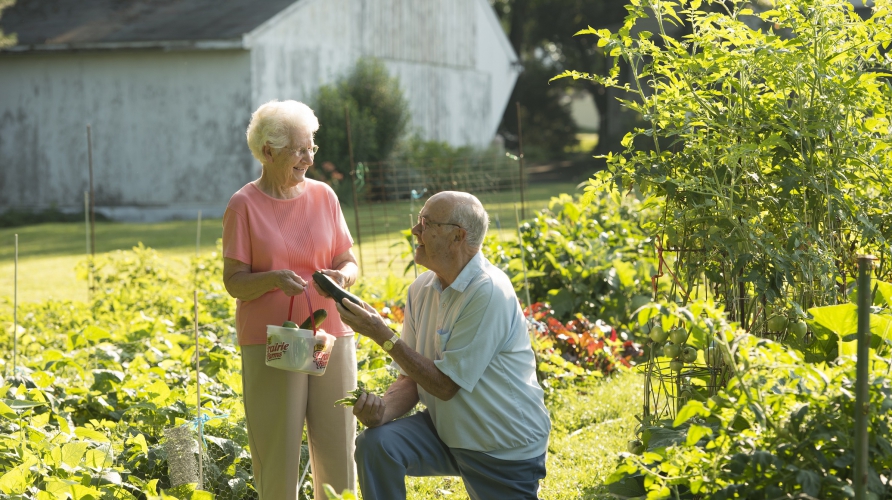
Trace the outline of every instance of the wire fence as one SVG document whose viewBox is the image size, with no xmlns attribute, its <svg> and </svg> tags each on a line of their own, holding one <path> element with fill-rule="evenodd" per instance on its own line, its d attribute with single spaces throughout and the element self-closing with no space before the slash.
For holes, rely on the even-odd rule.
<svg viewBox="0 0 892 500">
<path fill-rule="evenodd" d="M 354 179 L 356 191 L 352 204 L 345 195 L 344 211 L 358 250 L 361 270 L 364 276 L 385 276 L 389 273 L 400 275 L 408 271 L 411 265 L 412 240 L 409 232 L 427 198 L 439 192 L 451 190 L 468 192 L 476 196 L 490 215 L 491 223 L 490 230 L 515 230 L 517 218 L 524 218 L 526 206 L 524 197 L 525 183 L 517 158 L 494 154 L 486 157 L 475 157 L 436 159 L 416 162 L 398 161 L 375 163 L 357 163 Z"/>
</svg>

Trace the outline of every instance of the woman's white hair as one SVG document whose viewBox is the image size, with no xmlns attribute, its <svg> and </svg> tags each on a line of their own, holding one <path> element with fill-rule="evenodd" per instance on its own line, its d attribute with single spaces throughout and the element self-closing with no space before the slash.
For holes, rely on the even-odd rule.
<svg viewBox="0 0 892 500">
<path fill-rule="evenodd" d="M 303 103 L 292 100 L 282 101 L 272 100 L 262 105 L 253 113 L 246 132 L 248 146 L 253 156 L 263 164 L 263 146 L 267 144 L 274 148 L 283 148 L 289 145 L 290 137 L 294 131 L 308 131 L 315 134 L 319 127 L 319 122 L 312 109 Z"/>
<path fill-rule="evenodd" d="M 468 193 L 455 193 L 458 199 L 454 206 L 451 218 L 454 223 L 458 224 L 467 231 L 467 244 L 472 248 L 479 250 L 481 247 L 489 225 L 489 216 L 479 199 Z"/>
</svg>

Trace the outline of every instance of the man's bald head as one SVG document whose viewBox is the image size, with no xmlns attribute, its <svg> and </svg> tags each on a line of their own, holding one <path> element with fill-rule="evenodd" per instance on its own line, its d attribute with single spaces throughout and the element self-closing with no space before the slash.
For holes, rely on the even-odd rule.
<svg viewBox="0 0 892 500">
<path fill-rule="evenodd" d="M 442 191 L 430 197 L 429 202 L 446 203 L 452 208 L 450 222 L 457 224 L 466 230 L 468 246 L 477 250 L 481 247 L 489 224 L 489 217 L 481 202 L 474 196 L 468 193 L 456 191 Z"/>
</svg>

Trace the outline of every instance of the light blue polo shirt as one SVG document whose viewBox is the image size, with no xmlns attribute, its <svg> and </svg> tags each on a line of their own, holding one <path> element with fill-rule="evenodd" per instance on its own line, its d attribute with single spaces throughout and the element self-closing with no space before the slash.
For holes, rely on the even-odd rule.
<svg viewBox="0 0 892 500">
<path fill-rule="evenodd" d="M 479 253 L 469 262 L 451 285 L 444 290 L 435 274 L 430 271 L 423 273 L 409 288 L 401 340 L 434 363 L 461 388 L 450 401 L 440 400 L 418 386 L 419 399 L 428 409 L 440 437 L 448 447 L 479 451 L 503 460 L 524 460 L 540 456 L 546 451 L 551 422 L 544 403 L 543 392 L 536 379 L 535 362 L 525 318 L 509 278 Z"/>
</svg>

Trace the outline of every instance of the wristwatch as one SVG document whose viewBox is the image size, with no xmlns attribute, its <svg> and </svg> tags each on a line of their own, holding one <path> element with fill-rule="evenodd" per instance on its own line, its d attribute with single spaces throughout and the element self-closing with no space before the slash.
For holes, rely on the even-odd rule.
<svg viewBox="0 0 892 500">
<path fill-rule="evenodd" d="M 400 338 L 395 332 L 392 337 L 389 339 L 385 341 L 381 345 L 384 351 L 388 352 L 393 348 L 395 344 Z"/>
</svg>

